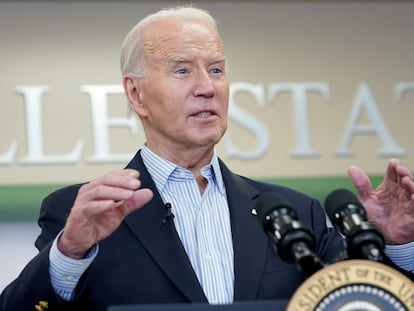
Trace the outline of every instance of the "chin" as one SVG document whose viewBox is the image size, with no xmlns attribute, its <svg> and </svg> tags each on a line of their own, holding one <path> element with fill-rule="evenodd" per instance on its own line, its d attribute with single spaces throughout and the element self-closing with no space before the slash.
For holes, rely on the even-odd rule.
<svg viewBox="0 0 414 311">
<path fill-rule="evenodd" d="M 225 130 L 214 128 L 216 129 L 206 129 L 198 131 L 194 131 L 193 138 L 195 138 L 201 146 L 213 146 L 220 142 L 225 132 Z"/>
<path fill-rule="evenodd" d="M 215 136 L 205 137 L 201 139 L 199 139 L 199 142 L 200 146 L 204 146 L 205 147 L 209 146 L 214 147 L 220 140 L 222 136 L 216 135 Z"/>
</svg>

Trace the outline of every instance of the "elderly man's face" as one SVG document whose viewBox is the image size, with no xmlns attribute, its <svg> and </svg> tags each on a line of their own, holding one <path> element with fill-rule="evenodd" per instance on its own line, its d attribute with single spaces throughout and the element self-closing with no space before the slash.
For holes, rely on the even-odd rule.
<svg viewBox="0 0 414 311">
<path fill-rule="evenodd" d="M 139 83 L 139 103 L 138 108 L 134 108 L 144 123 L 148 145 L 156 150 L 170 146 L 184 150 L 199 147 L 212 147 L 220 140 L 227 127 L 227 117 L 229 93 L 229 83 L 225 63 L 225 58 L 222 43 L 218 33 L 206 24 L 195 21 L 169 20 L 157 22 L 149 26 L 144 33 L 147 70 L 148 76 Z"/>
</svg>

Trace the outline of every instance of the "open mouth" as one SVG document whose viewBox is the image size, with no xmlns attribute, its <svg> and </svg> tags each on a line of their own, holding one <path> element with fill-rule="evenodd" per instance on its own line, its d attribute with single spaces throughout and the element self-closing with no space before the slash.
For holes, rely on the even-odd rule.
<svg viewBox="0 0 414 311">
<path fill-rule="evenodd" d="M 194 115 L 195 117 L 206 118 L 207 118 L 214 115 L 212 112 L 202 111 L 204 112 L 200 112 Z"/>
</svg>

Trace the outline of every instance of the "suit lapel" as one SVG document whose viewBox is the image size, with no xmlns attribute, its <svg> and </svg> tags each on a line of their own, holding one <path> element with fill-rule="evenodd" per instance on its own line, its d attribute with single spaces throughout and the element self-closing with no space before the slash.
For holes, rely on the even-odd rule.
<svg viewBox="0 0 414 311">
<path fill-rule="evenodd" d="M 140 178 L 143 188 L 151 188 L 154 192 L 154 197 L 150 202 L 127 217 L 124 221 L 133 233 L 142 243 L 157 263 L 170 279 L 187 298 L 191 302 L 208 302 L 199 283 L 172 221 L 164 225 L 158 224 L 166 216 L 166 209 L 151 177 L 146 169 L 138 152 L 134 158 L 126 167 L 140 170 Z M 233 173 L 220 161 L 221 168 L 228 198 L 228 204 L 230 209 L 234 254 L 234 271 L 235 275 L 234 294 L 234 300 L 254 300 L 257 294 L 265 262 L 268 240 L 256 216 L 252 215 L 252 210 L 255 206 L 254 199 L 260 194 L 257 190 L 243 179 Z"/>
<path fill-rule="evenodd" d="M 152 189 L 154 193 L 154 197 L 150 202 L 127 217 L 124 221 L 127 225 L 144 246 L 164 272 L 190 302 L 208 302 L 199 283 L 172 221 L 170 221 L 163 225 L 159 223 L 165 218 L 166 210 L 159 194 L 153 181 L 145 167 L 138 152 L 134 159 L 129 163 L 127 167 L 139 170 L 142 187 Z"/>
<path fill-rule="evenodd" d="M 259 194 L 258 190 L 253 187 L 244 180 L 238 176 L 229 171 L 225 165 L 221 162 L 222 172 L 227 194 L 230 211 L 233 240 L 235 281 L 234 288 L 234 300 L 253 300 L 256 298 L 264 266 L 268 244 L 268 239 L 263 230 L 256 216 L 251 213 L 255 206 L 255 199 Z"/>
</svg>

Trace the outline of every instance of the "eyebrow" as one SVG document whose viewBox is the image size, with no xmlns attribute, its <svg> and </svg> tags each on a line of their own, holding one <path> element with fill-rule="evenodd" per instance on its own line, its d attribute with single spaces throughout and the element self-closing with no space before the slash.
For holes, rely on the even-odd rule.
<svg viewBox="0 0 414 311">
<path fill-rule="evenodd" d="M 175 66 L 182 63 L 191 63 L 193 60 L 189 58 L 181 57 L 173 57 L 175 58 L 168 59 L 168 61 L 167 62 L 172 65 Z"/>
<path fill-rule="evenodd" d="M 173 67 L 183 63 L 191 63 L 193 62 L 195 58 L 193 57 L 183 57 L 179 56 L 169 59 L 168 59 L 167 63 L 169 64 Z M 220 57 L 222 58 L 219 58 L 208 63 L 210 64 L 208 65 L 221 64 L 225 65 L 226 61 L 226 58 L 224 57 Z"/>
</svg>

